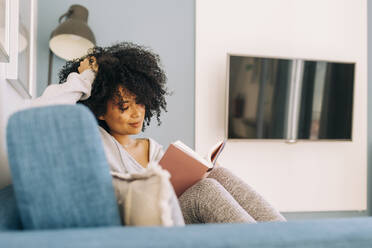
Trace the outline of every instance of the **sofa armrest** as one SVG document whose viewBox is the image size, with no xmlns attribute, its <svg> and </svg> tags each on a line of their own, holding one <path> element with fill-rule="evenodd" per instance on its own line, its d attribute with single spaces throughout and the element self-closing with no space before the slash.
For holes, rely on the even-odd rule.
<svg viewBox="0 0 372 248">
<path fill-rule="evenodd" d="M 13 188 L 12 185 L 10 185 L 3 188 L 0 191 L 0 230 L 16 230 L 21 229 L 21 223 L 17 206 Z"/>
<path fill-rule="evenodd" d="M 13 114 L 9 120 L 7 128 L 7 141 L 9 164 L 17 203 L 23 227 L 27 229 L 42 229 L 120 225 L 120 221 L 110 174 L 96 120 L 90 111 L 84 105 L 58 105 L 24 110 Z"/>
</svg>

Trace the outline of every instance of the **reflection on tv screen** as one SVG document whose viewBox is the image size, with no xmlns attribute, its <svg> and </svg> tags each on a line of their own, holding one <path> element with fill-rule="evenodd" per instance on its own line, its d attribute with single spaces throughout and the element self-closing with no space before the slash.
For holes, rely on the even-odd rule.
<svg viewBox="0 0 372 248">
<path fill-rule="evenodd" d="M 229 55 L 228 98 L 228 122 L 227 133 L 229 139 L 305 139 L 316 140 L 321 139 L 344 140 L 351 140 L 354 79 L 355 64 L 334 62 L 291 59 L 267 58 Z"/>
</svg>

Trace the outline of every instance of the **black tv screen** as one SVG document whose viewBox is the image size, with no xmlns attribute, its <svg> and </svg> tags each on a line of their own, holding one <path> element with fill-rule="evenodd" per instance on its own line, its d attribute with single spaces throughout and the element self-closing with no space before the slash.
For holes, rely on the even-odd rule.
<svg viewBox="0 0 372 248">
<path fill-rule="evenodd" d="M 350 63 L 295 59 L 272 58 L 232 55 L 228 55 L 228 82 L 227 135 L 229 139 L 282 139 L 291 140 L 304 139 L 317 140 L 321 139 L 342 140 L 352 140 L 352 128 L 354 84 L 355 63 Z"/>
</svg>

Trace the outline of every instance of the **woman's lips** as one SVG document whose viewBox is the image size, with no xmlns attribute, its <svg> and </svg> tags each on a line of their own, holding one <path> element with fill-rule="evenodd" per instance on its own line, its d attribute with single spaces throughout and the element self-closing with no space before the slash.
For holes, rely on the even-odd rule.
<svg viewBox="0 0 372 248">
<path fill-rule="evenodd" d="M 131 126 L 136 128 L 140 126 L 141 124 L 141 120 L 140 122 L 130 123 L 128 124 Z"/>
</svg>

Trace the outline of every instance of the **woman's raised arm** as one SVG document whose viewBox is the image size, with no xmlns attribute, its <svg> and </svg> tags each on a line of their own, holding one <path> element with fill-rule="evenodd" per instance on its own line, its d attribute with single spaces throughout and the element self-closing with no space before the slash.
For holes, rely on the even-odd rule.
<svg viewBox="0 0 372 248">
<path fill-rule="evenodd" d="M 92 85 L 95 77 L 95 73 L 98 69 L 95 58 L 91 57 L 92 58 L 87 58 L 81 62 L 78 69 L 79 73 L 75 72 L 70 73 L 67 78 L 66 82 L 61 84 L 54 84 L 47 87 L 41 96 L 35 99 L 30 100 L 26 100 L 24 108 L 35 107 L 48 105 L 61 104 L 74 104 L 78 101 L 87 99 L 90 97 Z"/>
</svg>

